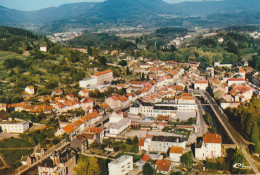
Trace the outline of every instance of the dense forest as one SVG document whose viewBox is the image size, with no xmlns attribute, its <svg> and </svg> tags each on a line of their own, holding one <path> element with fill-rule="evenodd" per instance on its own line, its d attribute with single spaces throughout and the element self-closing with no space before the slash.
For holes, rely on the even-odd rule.
<svg viewBox="0 0 260 175">
<path fill-rule="evenodd" d="M 76 46 L 81 46 L 79 47 L 85 46 L 98 47 L 101 49 L 106 50 L 104 49 L 112 50 L 117 49 L 121 51 L 130 51 L 136 49 L 136 45 L 134 43 L 125 40 L 112 34 L 103 33 L 97 34 L 87 33 L 74 39 L 68 42 L 68 44 Z"/>
<path fill-rule="evenodd" d="M 225 112 L 229 118 L 229 120 L 237 131 L 239 131 L 244 138 L 251 141 L 254 145 L 254 151 L 258 153 L 260 153 L 260 137 L 259 133 L 260 123 L 260 99 L 258 98 L 253 98 L 250 102 L 233 109 L 228 107 L 225 111 Z"/>
</svg>

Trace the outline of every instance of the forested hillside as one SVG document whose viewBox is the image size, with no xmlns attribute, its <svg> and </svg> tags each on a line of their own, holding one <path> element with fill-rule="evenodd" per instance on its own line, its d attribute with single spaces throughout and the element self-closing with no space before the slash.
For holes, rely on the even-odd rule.
<svg viewBox="0 0 260 175">
<path fill-rule="evenodd" d="M 260 125 L 260 99 L 258 98 L 253 98 L 250 102 L 236 108 L 235 109 L 229 108 L 225 110 L 226 113 L 229 118 L 230 123 L 231 122 L 235 129 L 241 133 L 245 139 L 249 140 L 255 144 L 254 148 L 255 152 L 260 153 L 260 134 L 259 136 L 260 130 L 259 131 Z"/>
</svg>

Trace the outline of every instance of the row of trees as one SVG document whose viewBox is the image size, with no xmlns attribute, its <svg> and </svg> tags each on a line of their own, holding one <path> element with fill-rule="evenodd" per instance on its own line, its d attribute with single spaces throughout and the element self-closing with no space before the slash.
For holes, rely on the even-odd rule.
<svg viewBox="0 0 260 175">
<path fill-rule="evenodd" d="M 249 140 L 254 143 L 254 151 L 258 153 L 260 153 L 260 138 L 259 134 L 260 122 L 260 99 L 258 98 L 253 98 L 250 102 L 233 109 L 228 107 L 225 111 L 231 123 L 236 130 L 241 133 L 241 134 L 245 139 Z"/>
</svg>

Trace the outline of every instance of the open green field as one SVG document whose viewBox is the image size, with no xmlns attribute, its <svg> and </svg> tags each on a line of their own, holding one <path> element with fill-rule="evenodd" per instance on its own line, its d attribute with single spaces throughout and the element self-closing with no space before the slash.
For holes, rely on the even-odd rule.
<svg viewBox="0 0 260 175">
<path fill-rule="evenodd" d="M 8 164 L 11 165 L 18 163 L 21 161 L 22 156 L 26 156 L 30 155 L 33 151 L 33 149 L 22 149 L 20 150 L 0 150 L 0 152 L 4 157 Z"/>
<path fill-rule="evenodd" d="M 0 51 L 0 65 L 6 60 L 12 58 L 22 59 L 26 58 L 26 56 L 20 55 L 13 52 Z"/>
<path fill-rule="evenodd" d="M 3 148 L 30 148 L 34 146 L 30 144 L 27 140 L 15 138 L 11 138 L 9 139 L 5 139 L 0 141 L 0 149 Z"/>
</svg>

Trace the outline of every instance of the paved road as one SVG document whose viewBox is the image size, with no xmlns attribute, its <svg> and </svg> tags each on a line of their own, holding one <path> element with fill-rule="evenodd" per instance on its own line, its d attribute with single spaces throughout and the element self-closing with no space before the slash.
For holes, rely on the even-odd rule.
<svg viewBox="0 0 260 175">
<path fill-rule="evenodd" d="M 257 167 L 254 162 L 254 161 L 250 155 L 246 150 L 246 147 L 247 149 L 249 143 L 236 131 L 230 123 L 228 119 L 221 109 L 217 104 L 213 98 L 205 91 L 200 91 L 201 93 L 207 101 L 208 101 L 212 108 L 215 113 L 220 120 L 220 122 L 229 135 L 236 145 L 242 149 L 242 152 L 247 161 L 255 173 L 256 174 L 260 174 L 260 173 Z"/>
<path fill-rule="evenodd" d="M 260 173 L 257 167 L 254 162 L 254 161 L 250 155 L 246 150 L 245 148 L 242 148 L 242 152 L 244 156 L 253 170 L 255 173 L 255 174 L 259 175 Z"/>
<path fill-rule="evenodd" d="M 41 159 L 34 163 L 30 166 L 25 167 L 20 169 L 19 167 L 13 174 L 18 175 L 25 173 L 27 171 L 35 166 L 36 166 L 41 162 L 47 158 L 50 157 L 53 152 L 53 151 L 57 150 L 56 151 L 60 150 L 66 146 L 69 145 L 69 142 L 62 142 L 61 145 L 57 145 L 49 149 L 44 155 Z"/>
<path fill-rule="evenodd" d="M 248 146 L 248 142 L 236 131 L 230 123 L 229 120 L 223 112 L 222 110 L 217 104 L 213 98 L 207 93 L 209 92 L 204 91 L 201 93 L 204 97 L 209 103 L 211 106 L 213 110 L 218 116 L 222 121 L 221 123 L 225 125 L 223 126 L 225 130 L 227 130 L 228 133 L 233 141 L 234 142 L 241 147 L 246 147 Z"/>
<path fill-rule="evenodd" d="M 201 138 L 205 133 L 206 135 L 206 133 L 208 129 L 208 127 L 203 118 L 203 116 L 205 112 L 202 106 L 201 105 L 200 101 L 196 98 L 195 99 L 198 106 L 198 111 L 197 115 L 198 114 L 197 118 L 198 122 L 198 134 Z"/>
</svg>

